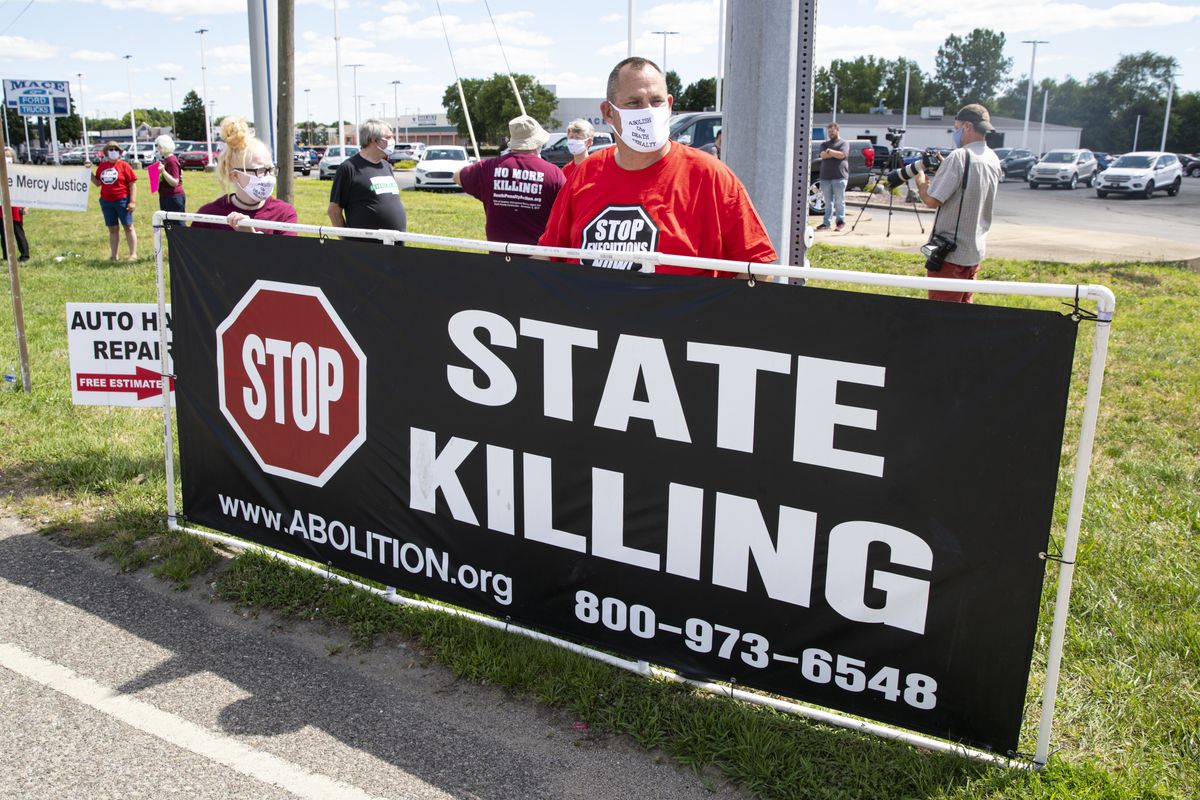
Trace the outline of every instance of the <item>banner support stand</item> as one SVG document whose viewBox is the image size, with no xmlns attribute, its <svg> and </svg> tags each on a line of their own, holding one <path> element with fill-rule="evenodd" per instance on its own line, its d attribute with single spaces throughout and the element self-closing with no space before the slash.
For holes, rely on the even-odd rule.
<svg viewBox="0 0 1200 800">
<path fill-rule="evenodd" d="M 1094 336 L 1052 625 L 1035 756 L 1031 762 L 1002 755 L 726 685 L 690 679 L 642 661 L 632 661 L 478 613 L 404 597 L 392 587 L 380 589 L 283 553 L 226 535 L 178 524 L 174 492 L 173 439 L 171 427 L 169 376 L 163 371 L 164 458 L 168 530 L 181 531 L 240 550 L 252 551 L 380 597 L 389 602 L 434 610 L 548 643 L 634 673 L 684 683 L 701 690 L 910 745 L 1012 768 L 1041 770 L 1047 764 L 1074 569 L 1099 412 L 1099 405 L 1116 296 L 1106 286 L 1093 284 L 1040 284 L 1005 281 L 975 281 L 853 272 L 819 268 L 753 264 L 754 274 L 875 286 L 972 291 L 983 294 L 1003 294 L 1073 299 L 1077 308 L 1081 298 L 1097 302 L 1096 332 Z M 261 229 L 378 240 L 388 244 L 403 242 L 493 251 L 497 243 L 381 230 L 338 228 L 246 219 L 240 224 Z M 603 256 L 633 260 L 650 266 L 665 263 L 749 274 L 750 264 L 655 253 L 632 253 L 505 244 L 505 252 L 576 259 Z M 162 239 L 166 220 L 226 223 L 225 217 L 158 211 L 153 214 L 160 344 L 166 361 L 166 318 Z"/>
<path fill-rule="evenodd" d="M 27 393 L 31 393 L 31 373 L 23 311 L 23 301 L 21 295 L 16 241 L 9 187 L 9 179 L 6 161 L 0 161 L 0 204 L 3 210 L 3 231 L 5 238 L 18 358 L 23 389 Z M 8 144 L 6 140 L 7 124 L 0 126 L 0 155 Z M 28 151 L 28 139 L 25 145 Z"/>
</svg>

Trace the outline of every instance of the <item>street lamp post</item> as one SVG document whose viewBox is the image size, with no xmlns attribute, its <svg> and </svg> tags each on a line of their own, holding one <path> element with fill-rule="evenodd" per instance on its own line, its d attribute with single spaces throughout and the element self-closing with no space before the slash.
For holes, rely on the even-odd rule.
<svg viewBox="0 0 1200 800">
<path fill-rule="evenodd" d="M 1172 77 L 1169 87 L 1165 111 L 1163 131 L 1160 147 L 1160 151 L 1166 151 L 1166 146 L 1167 136 L 1173 96 L 1174 84 L 1174 78 Z"/>
<path fill-rule="evenodd" d="M 678 35 L 681 33 L 677 31 L 653 31 L 652 34 L 663 36 L 663 68 L 664 80 L 667 72 L 667 38 L 671 35 Z"/>
<path fill-rule="evenodd" d="M 79 112 L 82 124 L 85 165 L 90 165 L 90 145 L 88 139 L 86 116 L 84 109 L 83 94 L 83 82 L 82 84 L 83 73 L 76 73 L 79 79 L 80 93 Z"/>
<path fill-rule="evenodd" d="M 1044 138 L 1048 100 L 1048 90 L 1044 90 L 1043 95 L 1043 107 L 1039 137 L 1038 155 L 1039 159 L 1044 150 Z"/>
<path fill-rule="evenodd" d="M 310 97 L 311 88 L 304 89 L 306 100 L 306 144 L 311 147 L 313 144 L 314 135 L 313 135 L 311 114 Z"/>
<path fill-rule="evenodd" d="M 1032 45 L 1031 67 L 1028 78 L 1027 97 L 1024 120 L 1022 147 L 1028 149 L 1028 135 L 1029 129 L 1035 66 L 1036 60 L 1037 45 L 1043 43 L 1048 43 L 1048 40 L 1023 40 L 1023 43 L 1027 43 Z"/>
<path fill-rule="evenodd" d="M 204 113 L 205 137 L 207 148 L 207 167 L 213 167 L 212 131 L 211 120 L 209 112 L 210 106 L 207 94 L 207 77 L 204 55 L 204 35 L 208 29 L 200 29 L 195 31 L 200 37 L 200 48 L 202 79 L 202 90 L 204 95 L 202 99 L 202 109 Z"/>
<path fill-rule="evenodd" d="M 361 119 L 359 111 L 359 97 L 357 91 L 357 68 L 364 66 L 363 64 L 349 64 L 345 67 L 352 69 L 353 82 L 352 86 L 355 109 L 355 128 L 354 132 L 355 142 L 361 149 L 361 143 L 359 140 L 359 127 L 361 123 Z"/>
<path fill-rule="evenodd" d="M 831 115 L 831 121 L 836 123 L 837 117 L 838 93 L 838 85 L 835 81 L 833 85 L 832 110 Z"/>
<path fill-rule="evenodd" d="M 131 68 L 130 62 L 133 56 L 128 54 L 122 57 L 127 61 L 127 77 L 130 107 L 130 122 L 131 140 L 135 161 L 137 157 L 137 147 L 135 115 L 132 87 Z"/>
<path fill-rule="evenodd" d="M 356 95 L 355 99 L 356 127 L 356 142 L 357 146 L 362 147 L 360 140 L 361 135 L 360 131 L 362 122 L 361 117 L 361 112 L 362 100 L 366 95 Z"/>
<path fill-rule="evenodd" d="M 340 43 L 339 11 L 338 0 L 333 0 L 334 20 L 335 64 L 335 71 L 337 102 L 338 147 L 341 154 L 344 155 L 345 140 L 344 131 L 344 117 L 342 107 L 341 74 Z"/>
<path fill-rule="evenodd" d="M 400 110 L 398 103 L 398 86 L 403 82 L 399 80 L 390 81 L 393 86 L 394 94 L 394 106 L 396 117 L 396 123 L 399 124 Z"/>
<path fill-rule="evenodd" d="M 173 85 L 176 79 L 175 77 L 164 77 L 164 81 L 168 81 L 172 122 L 172 135 L 177 137 L 175 110 L 173 96 Z"/>
</svg>

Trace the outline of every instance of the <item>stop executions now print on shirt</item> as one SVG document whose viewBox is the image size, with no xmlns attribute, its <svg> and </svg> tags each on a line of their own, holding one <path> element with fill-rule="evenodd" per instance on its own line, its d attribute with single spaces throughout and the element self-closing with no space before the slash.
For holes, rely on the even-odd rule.
<svg viewBox="0 0 1200 800">
<path fill-rule="evenodd" d="M 586 250 L 603 250 L 644 253 L 656 251 L 660 231 L 645 209 L 639 206 L 608 206 L 583 228 L 580 248 Z M 582 261 L 585 265 L 603 268 L 640 271 L 643 265 L 636 262 L 603 258 Z"/>
</svg>

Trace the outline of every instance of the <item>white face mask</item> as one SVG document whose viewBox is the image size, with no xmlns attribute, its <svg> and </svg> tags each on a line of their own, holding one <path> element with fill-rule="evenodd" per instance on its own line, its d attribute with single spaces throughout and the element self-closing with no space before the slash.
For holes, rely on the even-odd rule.
<svg viewBox="0 0 1200 800">
<path fill-rule="evenodd" d="M 6 163 L 10 164 L 14 163 L 14 159 L 11 157 L 7 157 L 7 155 L 5 159 Z"/>
<path fill-rule="evenodd" d="M 114 162 L 119 160 L 121 155 L 120 151 L 113 150 L 109 150 L 106 154 L 109 160 L 114 161 Z"/>
<path fill-rule="evenodd" d="M 585 140 L 567 138 L 566 142 L 566 146 L 569 152 L 573 155 L 578 155 L 584 152 L 587 144 Z"/>
<path fill-rule="evenodd" d="M 669 122 L 671 114 L 671 106 L 665 103 L 661 106 L 639 109 L 625 109 L 612 105 L 621 118 L 621 139 L 632 148 L 641 152 L 654 152 L 664 147 L 669 139 Z"/>
<path fill-rule="evenodd" d="M 269 175 L 261 177 L 248 173 L 243 173 L 249 178 L 248 184 L 244 187 L 240 187 L 243 194 L 257 202 L 261 203 L 267 199 L 272 195 L 276 180 L 275 176 Z"/>
<path fill-rule="evenodd" d="M 390 157 L 393 153 L 395 148 L 395 139 L 386 139 L 381 147 L 386 156 Z"/>
</svg>

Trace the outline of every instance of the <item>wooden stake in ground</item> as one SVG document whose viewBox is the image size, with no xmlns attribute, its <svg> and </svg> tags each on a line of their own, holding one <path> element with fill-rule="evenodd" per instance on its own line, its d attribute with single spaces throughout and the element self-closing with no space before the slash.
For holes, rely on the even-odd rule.
<svg viewBox="0 0 1200 800">
<path fill-rule="evenodd" d="M 17 256 L 17 250 L 9 185 L 9 175 L 6 159 L 0 159 L 0 198 L 3 210 L 3 224 L 12 298 L 15 330 L 22 383 L 25 392 L 31 392 L 30 367 L 23 315 L 23 303 L 21 298 Z M 0 126 L 0 154 L 7 147 L 6 126 Z"/>
<path fill-rule="evenodd" d="M 276 145 L 278 178 L 277 183 L 277 198 L 294 205 L 294 105 L 294 0 L 278 0 L 278 96 Z"/>
</svg>

